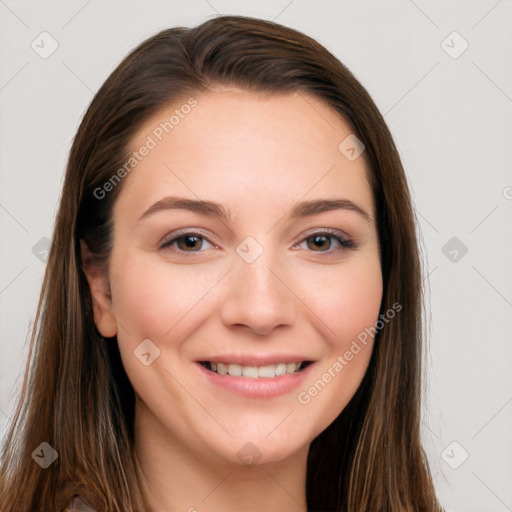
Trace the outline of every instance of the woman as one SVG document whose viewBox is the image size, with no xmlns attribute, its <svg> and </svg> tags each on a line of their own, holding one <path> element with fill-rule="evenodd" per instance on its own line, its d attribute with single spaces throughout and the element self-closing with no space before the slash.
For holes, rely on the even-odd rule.
<svg viewBox="0 0 512 512">
<path fill-rule="evenodd" d="M 420 443 L 421 279 L 413 211 L 405 175 L 391 135 L 370 96 L 346 68 L 319 43 L 296 31 L 270 22 L 235 16 L 220 16 L 192 29 L 173 28 L 151 37 L 128 55 L 96 94 L 78 130 L 71 150 L 36 321 L 22 394 L 3 450 L 0 497 L 1 511 L 68 510 L 125 511 L 199 510 L 332 511 L 440 511 L 426 459 Z"/>
</svg>

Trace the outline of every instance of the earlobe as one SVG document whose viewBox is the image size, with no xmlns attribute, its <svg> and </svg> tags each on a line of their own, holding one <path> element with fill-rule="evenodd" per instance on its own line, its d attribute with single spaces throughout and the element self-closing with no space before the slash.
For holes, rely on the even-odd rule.
<svg viewBox="0 0 512 512">
<path fill-rule="evenodd" d="M 91 296 L 93 307 L 94 321 L 98 330 L 103 337 L 109 338 L 117 335 L 117 323 L 112 309 L 110 289 L 108 276 L 103 269 L 99 268 L 93 261 L 92 254 L 87 244 L 84 240 L 80 239 L 81 256 L 82 268 L 87 279 Z"/>
</svg>

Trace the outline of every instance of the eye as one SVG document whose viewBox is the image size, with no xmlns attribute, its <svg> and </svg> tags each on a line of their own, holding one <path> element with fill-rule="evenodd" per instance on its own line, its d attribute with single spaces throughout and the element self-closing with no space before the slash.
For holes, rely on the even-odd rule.
<svg viewBox="0 0 512 512">
<path fill-rule="evenodd" d="M 177 244 L 177 250 L 181 252 L 192 252 L 190 253 L 203 252 L 195 249 L 201 249 L 204 241 L 211 244 L 205 237 L 203 234 L 197 232 L 189 231 L 187 232 L 183 232 L 178 235 L 171 238 L 167 238 L 162 241 L 159 247 L 161 249 L 174 246 L 174 244 Z"/>
<path fill-rule="evenodd" d="M 313 233 L 303 239 L 300 243 L 306 242 L 308 248 L 314 252 L 329 253 L 337 252 L 344 249 L 355 249 L 357 246 L 353 241 L 340 234 L 326 230 Z M 179 252 L 200 253 L 205 241 L 213 247 L 215 246 L 201 233 L 193 231 L 186 231 L 177 234 L 174 233 L 164 239 L 159 245 L 160 249 L 171 247 Z M 339 244 L 334 250 L 330 250 L 333 244 L 333 241 Z"/>
<path fill-rule="evenodd" d="M 344 249 L 355 249 L 357 246 L 353 241 L 340 234 L 326 230 L 324 231 L 319 231 L 311 234 L 302 240 L 302 243 L 306 242 L 308 249 L 310 249 L 314 252 L 337 252 Z M 338 248 L 331 251 L 332 243 L 333 240 L 339 244 Z"/>
</svg>

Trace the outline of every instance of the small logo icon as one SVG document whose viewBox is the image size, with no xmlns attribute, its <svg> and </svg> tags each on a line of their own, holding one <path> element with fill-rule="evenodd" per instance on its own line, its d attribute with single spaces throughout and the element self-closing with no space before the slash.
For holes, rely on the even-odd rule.
<svg viewBox="0 0 512 512">
<path fill-rule="evenodd" d="M 236 251 L 243 260 L 247 263 L 251 263 L 255 261 L 263 252 L 263 247 L 251 236 L 247 237 L 237 246 Z"/>
<path fill-rule="evenodd" d="M 57 451 L 52 448 L 53 447 L 46 442 L 42 442 L 32 453 L 31 456 L 35 462 L 36 462 L 44 469 L 48 468 L 58 457 Z"/>
<path fill-rule="evenodd" d="M 249 467 L 257 463 L 261 458 L 262 454 L 258 448 L 251 442 L 248 442 L 238 451 L 237 455 L 238 459 L 245 465 Z"/>
<path fill-rule="evenodd" d="M 149 339 L 145 339 L 136 347 L 134 351 L 134 355 L 146 366 L 150 366 L 160 355 L 160 349 Z"/>
<path fill-rule="evenodd" d="M 469 458 L 469 454 L 461 444 L 456 441 L 453 441 L 442 451 L 441 456 L 446 463 L 453 469 L 457 469 Z"/>
<path fill-rule="evenodd" d="M 452 59 L 456 59 L 460 57 L 467 49 L 469 47 L 469 43 L 465 40 L 461 34 L 456 31 L 452 31 L 441 43 L 441 47 Z"/>
<path fill-rule="evenodd" d="M 350 134 L 339 144 L 338 149 L 349 161 L 354 161 L 365 151 L 365 146 L 361 140 L 354 134 Z"/>
<path fill-rule="evenodd" d="M 454 263 L 458 263 L 464 256 L 468 251 L 467 247 L 460 239 L 456 237 L 452 237 L 442 248 L 442 252 L 448 259 Z"/>
<path fill-rule="evenodd" d="M 31 47 L 42 59 L 46 59 L 50 57 L 57 49 L 59 45 L 52 35 L 46 31 L 42 31 L 31 43 Z"/>
<path fill-rule="evenodd" d="M 41 262 L 46 263 L 48 259 L 50 240 L 46 237 L 42 237 L 32 248 L 32 252 Z"/>
</svg>

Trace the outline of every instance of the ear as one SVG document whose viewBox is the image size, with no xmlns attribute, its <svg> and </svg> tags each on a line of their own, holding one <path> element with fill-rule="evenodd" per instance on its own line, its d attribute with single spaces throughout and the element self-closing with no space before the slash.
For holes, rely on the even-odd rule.
<svg viewBox="0 0 512 512">
<path fill-rule="evenodd" d="M 82 268 L 86 276 L 89 285 L 93 306 L 94 321 L 98 330 L 103 337 L 109 338 L 117 335 L 117 323 L 112 309 L 110 287 L 108 277 L 104 271 L 95 264 L 90 250 L 87 244 L 84 240 L 80 239 Z"/>
</svg>

